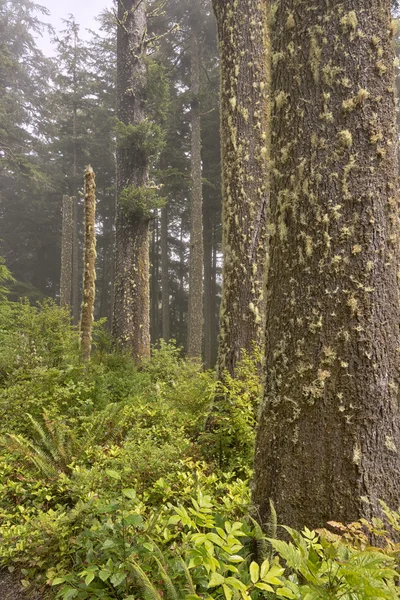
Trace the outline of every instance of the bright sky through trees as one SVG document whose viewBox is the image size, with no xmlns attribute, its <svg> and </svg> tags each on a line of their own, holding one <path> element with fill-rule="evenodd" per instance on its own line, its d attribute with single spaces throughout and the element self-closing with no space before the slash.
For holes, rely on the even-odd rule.
<svg viewBox="0 0 400 600">
<path fill-rule="evenodd" d="M 80 33 L 81 37 L 86 37 L 86 29 L 97 30 L 98 24 L 95 19 L 104 8 L 108 8 L 112 6 L 112 0 L 85 0 L 85 3 L 80 0 L 69 0 L 65 1 L 55 0 L 38 0 L 38 4 L 47 8 L 50 12 L 49 16 L 43 20 L 49 22 L 57 32 L 65 28 L 62 19 L 67 19 L 71 14 L 74 15 L 76 21 L 80 26 Z M 45 54 L 49 55 L 55 53 L 49 37 L 46 33 L 43 37 L 38 39 L 38 44 Z"/>
</svg>

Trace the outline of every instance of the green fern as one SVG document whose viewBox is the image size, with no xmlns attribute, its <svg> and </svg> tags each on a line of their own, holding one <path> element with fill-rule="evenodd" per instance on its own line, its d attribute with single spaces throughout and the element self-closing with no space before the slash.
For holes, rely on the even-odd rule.
<svg viewBox="0 0 400 600">
<path fill-rule="evenodd" d="M 179 595 L 173 583 L 160 559 L 157 556 L 153 556 L 153 559 L 156 563 L 158 567 L 161 576 L 164 582 L 167 595 L 168 600 L 180 600 Z"/>
<path fill-rule="evenodd" d="M 144 600 L 164 600 L 160 594 L 141 567 L 134 561 L 130 561 L 131 568 L 136 579 L 138 586 L 141 588 L 144 595 Z"/>
</svg>

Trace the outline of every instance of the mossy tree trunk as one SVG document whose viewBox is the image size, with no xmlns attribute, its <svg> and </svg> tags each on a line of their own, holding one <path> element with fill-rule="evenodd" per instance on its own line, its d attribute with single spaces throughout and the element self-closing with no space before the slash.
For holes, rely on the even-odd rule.
<svg viewBox="0 0 400 600">
<path fill-rule="evenodd" d="M 170 338 L 170 323 L 169 290 L 169 267 L 168 244 L 168 209 L 165 205 L 161 210 L 161 276 L 162 298 L 162 336 L 164 341 L 168 342 Z"/>
<path fill-rule="evenodd" d="M 399 235 L 395 111 L 395 89 L 390 0 L 346 0 L 340 3 L 317 0 L 278 0 L 272 32 L 273 73 L 272 82 L 273 113 L 271 155 L 274 159 L 271 192 L 271 222 L 270 265 L 267 286 L 265 392 L 256 445 L 254 502 L 259 508 L 262 522 L 267 521 L 271 497 L 281 522 L 294 527 L 321 527 L 330 519 L 347 523 L 365 515 L 368 519 L 379 512 L 378 498 L 397 508 L 400 482 L 399 340 Z"/>
<path fill-rule="evenodd" d="M 199 43 L 196 33 L 192 31 L 190 60 L 191 74 L 191 174 L 192 184 L 190 214 L 191 212 L 190 234 L 189 284 L 188 333 L 188 357 L 201 359 L 203 332 L 203 233 L 202 210 L 202 176 L 201 153 L 200 90 L 200 56 Z"/>
<path fill-rule="evenodd" d="M 113 334 L 121 348 L 130 352 L 134 359 L 138 362 L 150 355 L 150 301 L 149 278 L 149 217 L 140 210 L 126 210 L 121 201 L 122 192 L 127 189 L 142 190 L 148 185 L 148 158 L 134 131 L 126 143 L 119 141 L 117 149 L 117 184 L 116 249 L 113 320 L 112 328 Z M 147 2 L 140 0 L 120 0 L 118 4 L 117 63 L 117 113 L 119 121 L 126 126 L 139 126 L 145 122 L 146 76 L 144 41 L 146 33 L 146 20 Z"/>
<path fill-rule="evenodd" d="M 80 271 L 79 266 L 79 209 L 77 196 L 72 198 L 73 204 L 73 239 L 72 262 L 72 307 L 73 321 L 74 325 L 78 325 L 80 317 L 80 306 L 79 302 L 80 290 L 80 283 L 81 279 L 79 275 Z"/>
<path fill-rule="evenodd" d="M 250 352 L 261 345 L 263 328 L 263 285 L 266 256 L 266 213 L 268 196 L 267 153 L 269 122 L 269 100 L 268 96 L 269 80 L 267 21 L 267 3 L 256 0 L 212 0 L 217 21 L 221 67 L 221 127 L 223 198 L 223 248 L 224 258 L 222 300 L 220 318 L 219 352 L 217 366 L 218 379 L 223 380 L 225 369 L 234 377 L 236 366 L 244 351 Z"/>
<path fill-rule="evenodd" d="M 84 182 L 84 224 L 85 228 L 84 239 L 84 263 L 83 296 L 80 327 L 81 354 L 84 361 L 90 360 L 92 337 L 92 328 L 94 308 L 95 290 L 95 280 L 96 276 L 95 271 L 96 247 L 95 221 L 96 199 L 96 194 L 95 175 L 91 166 L 88 166 L 85 173 Z"/>
<path fill-rule="evenodd" d="M 158 217 L 152 221 L 152 237 L 150 254 L 151 268 L 150 287 L 151 285 L 150 302 L 150 327 L 152 343 L 157 343 L 161 337 L 160 332 L 159 289 L 159 236 Z"/>
<path fill-rule="evenodd" d="M 204 223 L 203 230 L 204 260 L 204 365 L 206 369 L 211 368 L 212 362 L 212 339 L 215 334 L 215 325 L 212 313 L 212 301 L 211 297 L 212 289 L 212 227 L 210 202 L 206 201 L 203 207 L 203 219 Z"/>
<path fill-rule="evenodd" d="M 73 199 L 67 195 L 64 195 L 62 203 L 62 227 L 61 250 L 61 264 L 60 287 L 60 306 L 63 307 L 71 306 L 72 280 L 73 236 Z"/>
</svg>

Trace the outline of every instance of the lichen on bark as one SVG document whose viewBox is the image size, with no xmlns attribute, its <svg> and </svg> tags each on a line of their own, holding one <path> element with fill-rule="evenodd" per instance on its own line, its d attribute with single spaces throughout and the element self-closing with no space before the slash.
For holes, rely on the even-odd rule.
<svg viewBox="0 0 400 600">
<path fill-rule="evenodd" d="M 84 361 L 90 360 L 92 338 L 92 327 L 94 310 L 95 288 L 95 283 L 96 275 L 95 271 L 96 249 L 95 217 L 96 205 L 96 194 L 95 175 L 91 165 L 86 168 L 84 179 L 84 225 L 85 229 L 84 242 L 84 265 L 83 288 L 80 327 L 80 332 L 81 354 Z"/>
<path fill-rule="evenodd" d="M 213 0 L 213 6 L 217 20 L 221 68 L 221 136 L 223 192 L 223 250 L 224 256 L 222 300 L 221 304 L 219 349 L 217 367 L 218 379 L 223 379 L 225 369 L 233 376 L 244 351 L 251 355 L 255 347 L 261 348 L 264 316 L 263 286 L 267 244 L 266 215 L 268 200 L 269 79 L 269 51 L 267 22 L 268 14 L 267 3 L 256 0 Z"/>
<path fill-rule="evenodd" d="M 400 469 L 399 370 L 399 218 L 395 108 L 394 57 L 389 0 L 347 0 L 332 3 L 315 0 L 277 0 L 272 27 L 272 96 L 275 100 L 272 113 L 270 255 L 266 300 L 265 390 L 256 443 L 254 500 L 264 523 L 268 518 L 270 497 L 274 502 L 280 522 L 295 527 L 320 527 L 330 519 L 346 522 L 379 514 L 379 498 L 397 507 Z"/>
<path fill-rule="evenodd" d="M 73 199 L 67 195 L 64 195 L 62 202 L 62 226 L 61 249 L 61 264 L 60 287 L 60 307 L 71 307 L 72 283 L 72 271 L 73 265 L 72 261 L 73 257 Z"/>
<path fill-rule="evenodd" d="M 142 190 L 149 185 L 148 166 L 149 153 L 153 151 L 148 145 L 150 124 L 146 119 L 146 100 L 147 74 L 145 56 L 145 40 L 147 28 L 147 2 L 140 0 L 119 0 L 118 7 L 117 59 L 117 108 L 119 139 L 117 146 L 117 191 L 116 228 L 116 252 L 113 317 L 112 330 L 120 348 L 130 353 L 136 362 L 150 356 L 149 243 L 149 227 L 150 215 L 144 211 L 132 211 L 128 215 L 121 203 L 122 190 L 137 188 Z M 143 134 L 141 139 L 136 135 L 139 131 Z"/>
</svg>

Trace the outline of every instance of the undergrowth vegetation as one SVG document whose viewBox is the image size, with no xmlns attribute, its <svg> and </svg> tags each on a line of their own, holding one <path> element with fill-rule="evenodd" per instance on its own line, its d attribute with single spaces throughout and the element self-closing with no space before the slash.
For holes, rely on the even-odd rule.
<svg viewBox="0 0 400 600">
<path fill-rule="evenodd" d="M 94 357 L 87 368 L 80 361 L 77 335 L 67 313 L 47 300 L 38 306 L 8 302 L 1 288 L 0 315 L 0 565 L 16 572 L 26 585 L 40 588 L 44 598 L 146 600 L 251 599 L 266 598 L 331 599 L 398 598 L 400 546 L 393 541 L 400 530 L 400 516 L 383 506 L 387 521 L 349 525 L 331 524 L 331 530 L 298 532 L 280 528 L 272 505 L 270 522 L 261 529 L 250 501 L 250 483 L 254 434 L 260 390 L 254 359 L 244 357 L 237 380 L 227 378 L 212 433 L 205 428 L 214 392 L 214 374 L 202 371 L 200 364 L 183 359 L 175 345 L 163 343 L 153 350 L 152 359 L 137 369 L 128 357 L 114 352 L 101 323 L 96 328 Z M 371 535 L 379 542 L 378 547 L 370 546 Z M 2 269 L 0 278 L 10 276 Z"/>
</svg>

